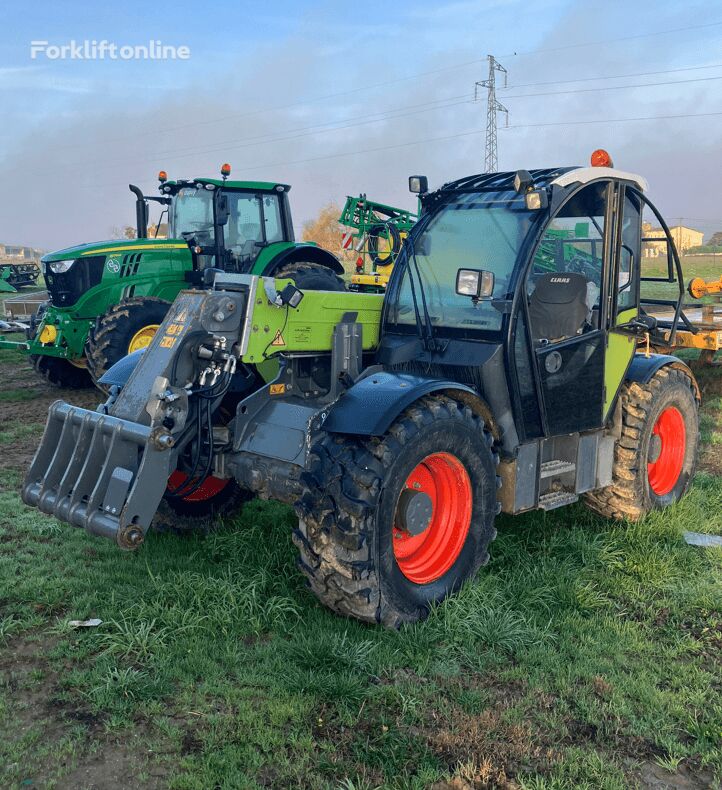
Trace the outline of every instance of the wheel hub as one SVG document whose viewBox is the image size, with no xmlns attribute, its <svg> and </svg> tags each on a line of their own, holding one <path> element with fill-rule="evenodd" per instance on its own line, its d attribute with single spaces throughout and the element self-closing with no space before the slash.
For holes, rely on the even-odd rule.
<svg viewBox="0 0 722 790">
<path fill-rule="evenodd" d="M 159 324 L 151 324 L 143 327 L 135 333 L 130 342 L 128 348 L 128 353 L 132 353 L 140 349 L 145 348 L 149 345 L 153 338 L 159 327 Z"/>
<path fill-rule="evenodd" d="M 428 529 L 433 513 L 433 503 L 430 496 L 422 491 L 406 488 L 400 496 L 397 512 L 399 530 L 408 532 L 411 536 L 416 536 Z"/>
</svg>

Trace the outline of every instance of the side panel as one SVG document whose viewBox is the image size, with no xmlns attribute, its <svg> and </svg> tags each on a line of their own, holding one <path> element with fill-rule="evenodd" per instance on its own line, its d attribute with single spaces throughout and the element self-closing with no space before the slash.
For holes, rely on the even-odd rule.
<svg viewBox="0 0 722 790">
<path fill-rule="evenodd" d="M 373 350 L 378 344 L 383 295 L 337 292 L 307 291 L 297 308 L 279 307 L 270 303 L 264 291 L 264 280 L 259 280 L 255 296 L 252 316 L 244 339 L 245 349 L 242 356 L 242 361 L 249 364 L 258 364 L 280 352 L 330 352 L 334 327 L 348 314 L 354 315 L 353 319 L 363 325 L 363 350 Z M 291 280 L 277 280 L 274 285 L 279 292 Z"/>
<path fill-rule="evenodd" d="M 625 376 L 626 371 L 635 352 L 636 344 L 636 338 L 612 330 L 609 334 L 605 358 L 604 384 L 605 388 L 604 417 L 608 417 L 616 396 Z M 621 324 L 634 318 L 637 314 L 637 308 L 632 308 L 619 314 L 617 318 L 617 323 Z"/>
</svg>

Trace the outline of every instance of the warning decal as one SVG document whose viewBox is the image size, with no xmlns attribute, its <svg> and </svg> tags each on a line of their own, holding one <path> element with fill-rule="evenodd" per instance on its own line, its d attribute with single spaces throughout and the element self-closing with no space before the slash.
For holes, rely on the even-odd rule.
<svg viewBox="0 0 722 790">
<path fill-rule="evenodd" d="M 271 344 L 271 346 L 285 346 L 285 341 L 282 334 L 280 329 L 277 331 Z"/>
</svg>

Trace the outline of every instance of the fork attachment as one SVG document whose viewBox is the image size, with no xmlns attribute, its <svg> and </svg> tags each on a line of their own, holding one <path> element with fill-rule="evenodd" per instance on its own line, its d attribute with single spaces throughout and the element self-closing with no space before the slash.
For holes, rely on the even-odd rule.
<svg viewBox="0 0 722 790">
<path fill-rule="evenodd" d="M 25 503 L 72 525 L 86 529 L 89 533 L 114 539 L 121 548 L 132 549 L 141 543 L 164 493 L 175 457 L 158 429 L 105 414 L 73 406 L 59 400 L 51 405 L 44 435 L 23 484 L 22 498 Z"/>
</svg>

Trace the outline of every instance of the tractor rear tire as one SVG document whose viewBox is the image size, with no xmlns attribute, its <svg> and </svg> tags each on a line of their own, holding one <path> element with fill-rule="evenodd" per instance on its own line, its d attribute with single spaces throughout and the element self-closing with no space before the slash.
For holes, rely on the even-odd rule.
<svg viewBox="0 0 722 790">
<path fill-rule="evenodd" d="M 299 564 L 320 602 L 339 614 L 395 628 L 426 617 L 431 606 L 454 592 L 489 560 L 488 548 L 496 533 L 495 527 L 498 456 L 493 449 L 493 440 L 482 419 L 463 404 L 444 396 L 426 396 L 407 409 L 381 438 L 329 434 L 312 447 L 307 470 L 301 475 L 302 493 L 296 505 L 299 524 L 293 538 L 300 552 Z"/>
<path fill-rule="evenodd" d="M 622 413 L 622 434 L 615 447 L 612 485 L 585 495 L 586 504 L 593 510 L 603 516 L 617 519 L 638 520 L 652 510 L 664 508 L 677 502 L 689 489 L 696 467 L 699 440 L 698 409 L 692 378 L 680 369 L 664 367 L 655 374 L 647 384 L 628 382 L 620 393 Z"/>
<path fill-rule="evenodd" d="M 86 352 L 89 372 L 96 383 L 109 368 L 132 351 L 138 349 L 133 346 L 149 340 L 155 330 L 162 322 L 170 306 L 169 302 L 153 297 L 134 297 L 122 301 L 108 309 L 100 319 L 97 330 L 92 327 L 87 341 Z"/>
<path fill-rule="evenodd" d="M 84 389 L 92 386 L 93 382 L 86 368 L 72 363 L 62 358 L 43 355 L 31 355 L 30 359 L 35 370 L 40 375 L 51 385 L 58 388 L 75 389 Z"/>
<path fill-rule="evenodd" d="M 286 265 L 273 273 L 274 278 L 282 279 L 287 278 L 292 279 L 297 288 L 303 290 L 338 291 L 346 291 L 346 286 L 341 277 L 328 267 L 317 263 L 297 261 Z"/>
</svg>

